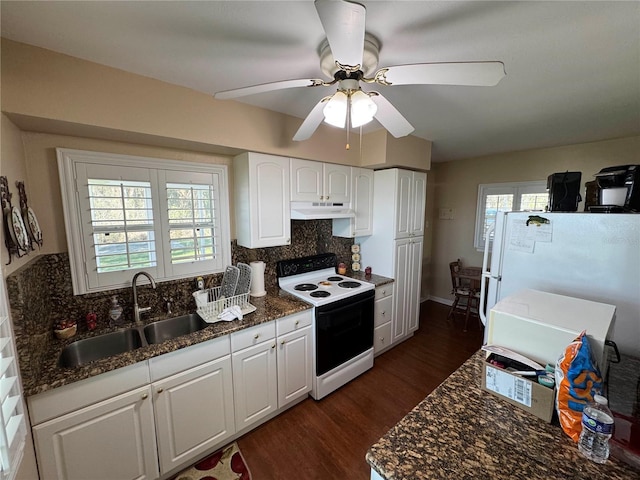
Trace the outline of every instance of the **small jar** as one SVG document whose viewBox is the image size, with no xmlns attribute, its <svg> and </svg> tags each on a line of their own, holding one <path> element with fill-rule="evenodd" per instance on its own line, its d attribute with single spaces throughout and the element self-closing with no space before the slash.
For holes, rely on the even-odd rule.
<svg viewBox="0 0 640 480">
<path fill-rule="evenodd" d="M 344 263 L 340 263 L 337 268 L 338 274 L 343 275 L 347 274 L 346 273 L 346 266 Z"/>
</svg>

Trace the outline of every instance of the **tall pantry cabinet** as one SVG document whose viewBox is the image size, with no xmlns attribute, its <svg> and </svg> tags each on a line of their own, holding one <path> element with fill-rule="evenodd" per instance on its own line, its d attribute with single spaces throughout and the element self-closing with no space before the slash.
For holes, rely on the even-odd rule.
<svg viewBox="0 0 640 480">
<path fill-rule="evenodd" d="M 373 273 L 394 278 L 392 329 L 392 344 L 397 343 L 411 336 L 418 327 L 419 316 L 422 261 L 427 173 L 396 169 L 374 171 L 373 236 L 359 238 L 363 263 L 372 267 Z"/>
</svg>

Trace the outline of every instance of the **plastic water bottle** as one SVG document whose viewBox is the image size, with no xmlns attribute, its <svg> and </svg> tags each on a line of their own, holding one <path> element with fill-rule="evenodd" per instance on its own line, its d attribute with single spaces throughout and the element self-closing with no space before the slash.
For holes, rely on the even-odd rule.
<svg viewBox="0 0 640 480">
<path fill-rule="evenodd" d="M 594 402 L 587 405 L 583 410 L 582 423 L 582 429 L 578 444 L 579 451 L 586 457 L 591 460 L 598 463 L 605 463 L 609 456 L 609 440 L 612 436 L 614 425 L 614 418 L 608 406 L 607 399 L 600 395 L 594 395 Z"/>
</svg>

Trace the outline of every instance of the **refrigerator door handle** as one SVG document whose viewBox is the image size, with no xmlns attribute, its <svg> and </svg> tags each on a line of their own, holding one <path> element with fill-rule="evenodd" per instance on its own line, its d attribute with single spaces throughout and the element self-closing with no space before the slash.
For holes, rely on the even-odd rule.
<svg viewBox="0 0 640 480">
<path fill-rule="evenodd" d="M 478 310 L 481 321 L 486 327 L 487 323 L 486 312 L 486 292 L 488 279 L 497 277 L 492 277 L 488 269 L 488 260 L 490 245 L 489 239 L 495 228 L 495 223 L 489 227 L 486 233 L 482 267 L 480 294 L 480 302 Z"/>
</svg>

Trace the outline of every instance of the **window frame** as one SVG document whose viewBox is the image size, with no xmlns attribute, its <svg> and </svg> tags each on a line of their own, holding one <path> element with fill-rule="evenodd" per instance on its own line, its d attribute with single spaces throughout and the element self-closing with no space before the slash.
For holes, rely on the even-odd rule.
<svg viewBox="0 0 640 480">
<path fill-rule="evenodd" d="M 58 148 L 56 148 L 65 226 L 74 295 L 78 295 L 130 287 L 133 275 L 141 270 L 148 271 L 159 282 L 191 277 L 199 275 L 223 272 L 226 265 L 231 264 L 231 251 L 228 170 L 227 165 L 198 163 L 157 158 Z M 149 268 L 129 269 L 107 274 L 98 274 L 90 271 L 94 254 L 92 245 L 93 241 L 85 241 L 85 235 L 91 231 L 91 226 L 83 225 L 81 209 L 88 204 L 88 199 L 82 200 L 82 170 L 86 166 L 110 168 L 117 172 L 132 171 L 147 172 L 151 185 L 157 266 Z M 178 263 L 172 264 L 170 255 L 166 184 L 196 182 L 198 178 L 209 178 L 213 181 L 219 205 L 214 205 L 220 244 L 215 246 L 219 253 L 211 260 Z M 134 180 L 123 176 L 122 180 Z"/>
<path fill-rule="evenodd" d="M 509 195 L 513 195 L 512 211 L 520 211 L 522 196 L 526 194 L 548 192 L 546 179 L 541 181 L 517 182 L 512 182 L 485 184 L 478 184 L 478 190 L 474 239 L 474 246 L 478 251 L 483 251 L 485 247 L 485 239 L 483 239 L 486 208 L 486 196 L 500 194 Z"/>
</svg>

